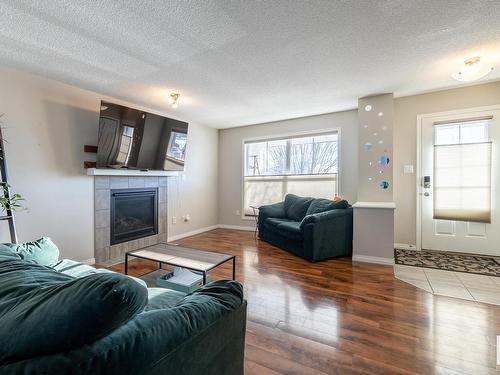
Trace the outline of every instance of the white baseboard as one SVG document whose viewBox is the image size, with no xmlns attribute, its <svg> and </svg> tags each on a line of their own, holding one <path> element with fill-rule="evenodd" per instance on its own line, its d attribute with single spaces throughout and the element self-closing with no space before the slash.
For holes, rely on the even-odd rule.
<svg viewBox="0 0 500 375">
<path fill-rule="evenodd" d="M 255 231 L 255 226 L 242 226 L 232 225 L 220 224 L 219 223 L 218 228 L 225 229 L 241 230 L 248 231 Z"/>
<path fill-rule="evenodd" d="M 394 259 L 392 258 L 385 258 L 372 256 L 358 255 L 353 255 L 352 258 L 353 261 L 371 263 L 389 265 L 394 265 Z"/>
<path fill-rule="evenodd" d="M 94 265 L 95 263 L 95 258 L 89 258 L 91 259 L 83 260 L 80 262 L 88 265 Z"/>
<path fill-rule="evenodd" d="M 125 257 L 123 256 L 122 256 L 112 259 L 99 263 L 99 265 L 104 267 L 108 267 L 122 263 L 126 262 L 125 261 Z"/>
<path fill-rule="evenodd" d="M 191 231 L 168 237 L 167 240 L 169 242 L 175 241 L 183 238 L 188 237 L 195 235 L 212 230 L 219 228 L 219 226 L 217 225 L 212 225 L 214 226 L 210 226 L 201 228 Z"/>
<path fill-rule="evenodd" d="M 395 243 L 394 246 L 395 249 L 412 250 L 416 250 L 416 245 L 410 244 Z"/>
</svg>

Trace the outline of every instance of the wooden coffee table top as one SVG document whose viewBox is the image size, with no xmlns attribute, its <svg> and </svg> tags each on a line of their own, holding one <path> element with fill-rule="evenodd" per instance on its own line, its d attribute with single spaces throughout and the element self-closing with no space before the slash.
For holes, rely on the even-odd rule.
<svg viewBox="0 0 500 375">
<path fill-rule="evenodd" d="M 200 271 L 207 271 L 233 258 L 235 256 L 207 251 L 160 243 L 152 246 L 137 250 L 130 251 L 126 254 L 130 256 L 137 257 L 168 264 L 180 267 L 184 267 Z"/>
</svg>

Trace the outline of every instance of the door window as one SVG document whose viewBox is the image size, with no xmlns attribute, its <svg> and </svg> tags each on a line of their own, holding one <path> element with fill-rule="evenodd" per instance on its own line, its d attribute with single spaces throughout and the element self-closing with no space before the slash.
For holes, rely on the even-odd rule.
<svg viewBox="0 0 500 375">
<path fill-rule="evenodd" d="M 490 118 L 475 120 L 468 120 L 459 122 L 439 123 L 434 124 L 434 210 L 433 219 L 478 222 L 491 222 L 491 154 L 492 144 L 489 137 Z"/>
</svg>

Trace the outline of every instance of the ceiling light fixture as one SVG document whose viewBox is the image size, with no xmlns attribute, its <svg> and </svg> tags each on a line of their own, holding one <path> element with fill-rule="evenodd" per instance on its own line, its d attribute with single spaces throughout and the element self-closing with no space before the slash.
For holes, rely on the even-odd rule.
<svg viewBox="0 0 500 375">
<path fill-rule="evenodd" d="M 482 64 L 480 57 L 476 56 L 476 57 L 471 58 L 464 61 L 464 65 L 459 71 L 452 74 L 452 78 L 458 81 L 463 82 L 468 82 L 480 79 L 484 77 L 495 68 L 490 64 Z"/>
<path fill-rule="evenodd" d="M 171 105 L 174 109 L 178 107 L 178 103 L 180 95 L 179 93 L 172 93 L 170 94 L 171 100 Z"/>
</svg>

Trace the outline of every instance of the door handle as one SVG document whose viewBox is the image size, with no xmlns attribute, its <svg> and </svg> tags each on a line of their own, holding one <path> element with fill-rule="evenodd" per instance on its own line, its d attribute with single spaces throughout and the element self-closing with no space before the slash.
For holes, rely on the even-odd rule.
<svg viewBox="0 0 500 375">
<path fill-rule="evenodd" d="M 423 194 L 425 197 L 429 197 L 430 195 L 430 193 L 426 192 Z"/>
</svg>

